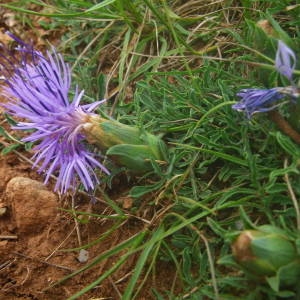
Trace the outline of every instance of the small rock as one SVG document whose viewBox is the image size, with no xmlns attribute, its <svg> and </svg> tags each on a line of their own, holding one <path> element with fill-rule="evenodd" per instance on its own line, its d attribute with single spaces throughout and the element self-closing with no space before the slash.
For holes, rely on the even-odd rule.
<svg viewBox="0 0 300 300">
<path fill-rule="evenodd" d="M 19 232 L 33 233 L 37 233 L 51 222 L 57 214 L 57 197 L 54 193 L 47 190 L 46 186 L 39 182 L 25 177 L 14 177 L 7 183 L 5 194 L 8 200 L 12 205 L 13 212 Z"/>
<path fill-rule="evenodd" d="M 7 208 L 4 204 L 0 203 L 0 217 L 6 214 L 7 210 Z"/>
<path fill-rule="evenodd" d="M 123 209 L 131 209 L 133 204 L 133 199 L 129 197 L 123 197 L 125 198 L 121 198 L 122 204 Z"/>
<path fill-rule="evenodd" d="M 83 249 L 82 248 L 79 252 L 78 260 L 80 263 L 84 263 L 88 261 L 89 256 L 89 252 L 87 250 Z"/>
</svg>

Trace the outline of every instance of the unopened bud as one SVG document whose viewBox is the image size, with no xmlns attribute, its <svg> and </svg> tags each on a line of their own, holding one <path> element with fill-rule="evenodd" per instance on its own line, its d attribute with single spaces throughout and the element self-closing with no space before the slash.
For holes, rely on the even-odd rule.
<svg viewBox="0 0 300 300">
<path fill-rule="evenodd" d="M 298 256 L 294 243 L 285 236 L 281 234 L 275 229 L 273 233 L 268 230 L 268 232 L 257 230 L 246 230 L 241 233 L 233 244 L 232 247 L 233 255 L 238 264 L 239 264 L 247 271 L 254 275 L 262 277 L 275 275 L 280 268 L 294 261 Z M 269 230 L 271 227 L 268 227 Z"/>
<path fill-rule="evenodd" d="M 102 118 L 94 115 L 90 117 L 88 121 L 84 126 L 84 133 L 89 143 L 94 144 L 102 150 L 106 151 L 106 155 L 110 156 L 118 164 L 126 167 L 135 172 L 140 173 L 148 171 L 152 169 L 151 161 L 155 161 L 158 163 L 165 163 L 166 147 L 164 143 L 160 138 L 137 127 L 123 124 L 115 120 Z"/>
</svg>

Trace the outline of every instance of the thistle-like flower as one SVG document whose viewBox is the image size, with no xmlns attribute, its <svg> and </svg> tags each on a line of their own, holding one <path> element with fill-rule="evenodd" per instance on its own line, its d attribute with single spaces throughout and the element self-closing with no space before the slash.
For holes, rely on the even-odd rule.
<svg viewBox="0 0 300 300">
<path fill-rule="evenodd" d="M 64 61 L 61 55 L 56 52 L 54 48 L 44 56 L 43 54 L 14 36 L 8 33 L 19 45 L 17 49 L 20 59 L 3 54 L 1 63 L 6 85 L 2 94 L 9 100 L 2 105 L 6 108 L 8 113 L 25 120 L 17 124 L 13 129 L 34 131 L 22 140 L 26 142 L 35 142 L 34 166 L 38 166 L 38 171 L 46 173 L 45 184 L 53 173 L 59 175 L 54 189 L 64 193 L 70 188 L 75 189 L 81 182 L 86 190 L 92 190 L 99 181 L 94 169 L 98 168 L 109 175 L 109 171 L 98 161 L 97 154 L 90 151 L 86 143 L 83 127 L 92 115 L 95 108 L 100 105 L 103 101 L 85 105 L 79 105 L 85 91 L 80 92 L 76 86 L 72 101 L 69 101 L 69 97 L 71 85 L 71 72 L 69 66 Z"/>
<path fill-rule="evenodd" d="M 260 112 L 264 112 L 269 111 L 274 109 L 281 104 L 281 100 L 287 95 L 293 99 L 299 97 L 299 92 L 297 87 L 293 83 L 292 75 L 295 68 L 296 62 L 296 57 L 293 51 L 286 45 L 281 41 L 279 41 L 276 56 L 275 62 L 275 66 L 278 72 L 289 80 L 292 86 L 284 87 L 276 87 L 269 89 L 254 89 L 256 88 L 243 89 L 236 95 L 241 98 L 241 101 L 233 105 L 232 108 L 239 111 L 244 111 L 249 118 L 255 113 Z"/>
</svg>

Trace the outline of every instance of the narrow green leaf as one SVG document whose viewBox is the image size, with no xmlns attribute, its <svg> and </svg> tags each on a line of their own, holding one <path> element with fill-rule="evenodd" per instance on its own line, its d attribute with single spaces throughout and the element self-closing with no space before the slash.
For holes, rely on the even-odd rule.
<svg viewBox="0 0 300 300">
<path fill-rule="evenodd" d="M 146 234 L 146 231 L 142 231 L 144 232 L 140 232 L 126 240 L 122 242 L 113 248 L 108 250 L 101 254 L 97 257 L 89 264 L 88 264 L 82 268 L 66 276 L 55 283 L 48 288 L 50 288 L 54 286 L 56 286 L 62 283 L 78 274 L 82 273 L 84 271 L 89 269 L 98 264 L 105 259 L 106 259 L 133 245 L 139 244 L 143 239 Z"/>
<path fill-rule="evenodd" d="M 134 198 L 138 198 L 150 192 L 156 191 L 157 190 L 163 186 L 164 182 L 165 181 L 160 181 L 152 185 L 141 186 L 137 186 L 133 187 L 130 191 L 130 196 Z"/>
<path fill-rule="evenodd" d="M 132 277 L 131 277 L 126 289 L 123 295 L 122 300 L 131 300 L 132 298 L 132 294 L 136 285 L 140 275 L 143 269 L 152 250 L 155 245 L 160 239 L 164 230 L 162 226 L 160 226 L 156 231 L 152 232 L 152 236 L 150 240 L 148 241 L 147 245 L 144 249 L 140 255 L 138 260 L 135 266 Z"/>
<path fill-rule="evenodd" d="M 2 149 L 1 154 L 4 155 L 8 154 L 19 147 L 21 145 L 19 144 L 12 144 Z"/>
<path fill-rule="evenodd" d="M 98 285 L 109 276 L 113 273 L 124 263 L 125 263 L 128 258 L 132 253 L 133 252 L 129 251 L 127 253 L 122 256 L 121 257 L 117 262 L 115 262 L 113 266 L 102 274 L 99 278 L 75 294 L 68 298 L 68 300 L 72 300 L 76 299 L 84 294 Z M 144 237 L 145 232 L 143 232 L 136 236 L 136 239 L 132 240 L 129 246 L 130 250 L 134 250 L 142 241 Z"/>
<path fill-rule="evenodd" d="M 196 150 L 200 152 L 206 153 L 214 155 L 219 158 L 221 158 L 228 161 L 244 166 L 248 166 L 248 165 L 247 161 L 241 159 L 228 154 L 218 152 L 213 150 L 201 148 L 193 146 L 187 144 L 173 143 L 169 143 L 183 148 L 189 149 Z"/>
</svg>

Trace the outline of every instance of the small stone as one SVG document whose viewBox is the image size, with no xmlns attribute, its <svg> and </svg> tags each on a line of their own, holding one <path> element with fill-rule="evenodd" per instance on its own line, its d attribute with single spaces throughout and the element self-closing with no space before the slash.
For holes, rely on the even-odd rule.
<svg viewBox="0 0 300 300">
<path fill-rule="evenodd" d="M 131 209 L 133 204 L 133 199 L 129 197 L 124 197 L 126 198 L 122 198 L 123 201 L 122 205 L 123 209 Z"/>
<path fill-rule="evenodd" d="M 7 210 L 7 207 L 0 207 L 0 217 L 6 214 Z"/>
<path fill-rule="evenodd" d="M 79 252 L 78 260 L 80 263 L 84 263 L 88 261 L 89 256 L 89 252 L 87 250 L 83 249 L 82 248 Z"/>
<path fill-rule="evenodd" d="M 46 186 L 38 181 L 23 177 L 14 177 L 7 183 L 5 194 L 9 202 L 12 203 L 12 208 L 13 212 L 19 232 L 36 233 L 40 231 L 54 219 L 57 213 L 57 196 L 51 191 L 47 190 Z"/>
</svg>

